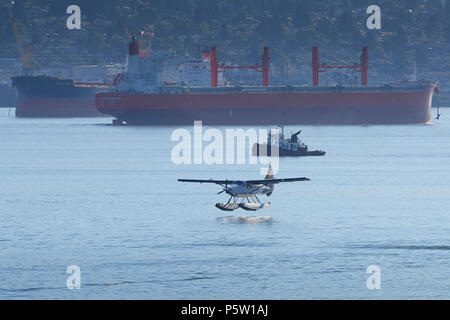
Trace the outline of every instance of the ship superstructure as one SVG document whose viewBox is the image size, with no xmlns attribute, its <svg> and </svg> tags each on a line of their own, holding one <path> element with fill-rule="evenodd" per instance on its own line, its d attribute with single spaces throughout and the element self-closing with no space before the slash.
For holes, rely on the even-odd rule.
<svg viewBox="0 0 450 320">
<path fill-rule="evenodd" d="M 209 54 L 204 54 L 202 59 L 193 59 L 189 57 L 167 57 L 161 54 L 153 53 L 147 56 L 139 54 L 139 46 L 137 41 L 133 37 L 133 41 L 129 44 L 128 69 L 126 73 L 118 74 L 114 80 L 111 92 L 121 92 L 147 94 L 156 94 L 167 91 L 164 89 L 198 86 L 209 86 L 210 82 L 210 67 Z"/>
</svg>

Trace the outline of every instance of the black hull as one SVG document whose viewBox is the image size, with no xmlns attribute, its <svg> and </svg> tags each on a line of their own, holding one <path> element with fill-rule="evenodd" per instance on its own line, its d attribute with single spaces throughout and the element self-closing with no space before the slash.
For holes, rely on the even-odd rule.
<svg viewBox="0 0 450 320">
<path fill-rule="evenodd" d="M 18 98 L 16 108 L 16 117 L 23 117 L 97 117 L 103 115 L 96 109 L 95 102 L 95 94 L 101 89 L 97 86 L 81 85 L 81 86 L 74 84 L 72 80 L 68 79 L 61 79 L 44 76 L 21 76 L 12 78 L 12 85 L 17 88 Z"/>
<path fill-rule="evenodd" d="M 326 154 L 326 152 L 322 150 L 316 150 L 312 151 L 300 150 L 296 151 L 283 149 L 284 148 L 279 148 L 279 156 L 282 157 L 292 157 L 313 156 L 322 156 Z M 256 156 L 266 156 L 265 152 L 266 148 L 267 148 L 267 156 L 271 156 L 271 147 L 267 147 L 268 146 L 265 144 L 254 144 L 252 148 L 253 155 Z"/>
</svg>

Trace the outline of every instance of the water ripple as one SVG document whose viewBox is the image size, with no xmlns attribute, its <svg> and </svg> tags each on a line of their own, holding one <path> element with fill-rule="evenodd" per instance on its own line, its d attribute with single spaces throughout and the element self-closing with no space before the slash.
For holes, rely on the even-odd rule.
<svg viewBox="0 0 450 320">
<path fill-rule="evenodd" d="M 392 249 L 411 250 L 443 250 L 445 251 L 450 250 L 450 246 L 444 245 L 361 245 L 359 246 L 351 246 L 351 248 L 360 249 Z"/>
<path fill-rule="evenodd" d="M 270 224 L 274 221 L 271 217 L 267 216 L 248 216 L 250 217 L 242 216 L 226 216 L 224 217 L 218 217 L 216 220 L 222 223 L 227 224 L 248 224 L 252 225 L 259 224 Z"/>
</svg>

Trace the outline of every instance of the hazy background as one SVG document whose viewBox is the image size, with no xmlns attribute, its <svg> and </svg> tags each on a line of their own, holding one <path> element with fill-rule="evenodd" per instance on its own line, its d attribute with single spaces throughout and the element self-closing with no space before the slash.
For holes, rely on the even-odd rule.
<svg viewBox="0 0 450 320">
<path fill-rule="evenodd" d="M 31 41 L 34 67 L 37 71 L 43 68 L 45 73 L 64 74 L 64 67 L 69 71 L 73 65 L 122 63 L 125 59 L 130 35 L 142 30 L 154 32 L 153 49 L 181 55 L 199 56 L 202 50 L 213 45 L 218 46 L 219 61 L 230 63 L 260 63 L 263 45 L 269 45 L 271 49 L 271 83 L 311 83 L 311 48 L 315 45 L 319 46 L 322 62 L 338 64 L 352 64 L 358 62 L 362 46 L 369 45 L 370 65 L 370 83 L 386 82 L 412 78 L 414 61 L 418 78 L 439 81 L 442 87 L 448 87 L 450 75 L 450 5 L 444 0 L 420 0 L 376 1 L 382 11 L 382 30 L 370 30 L 366 29 L 367 9 L 374 1 L 342 0 L 309 1 L 305 0 L 157 0 L 150 1 L 112 0 L 95 1 L 82 0 L 16 0 L 13 12 L 22 37 Z M 0 66 L 2 77 L 8 80 L 12 73 L 20 72 L 19 58 L 5 4 L 0 10 Z M 66 7 L 71 4 L 80 5 L 82 16 L 82 30 L 67 30 L 66 25 Z M 359 74 L 336 71 L 320 75 L 323 82 L 359 83 Z M 239 80 L 254 81 L 254 73 L 239 72 Z M 147 46 L 147 36 L 141 39 L 143 46 Z M 232 78 L 234 73 L 228 72 L 227 77 Z"/>
</svg>

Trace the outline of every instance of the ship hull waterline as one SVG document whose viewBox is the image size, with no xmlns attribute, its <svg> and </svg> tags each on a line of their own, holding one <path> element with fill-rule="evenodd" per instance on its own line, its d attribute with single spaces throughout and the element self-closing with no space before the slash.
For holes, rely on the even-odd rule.
<svg viewBox="0 0 450 320">
<path fill-rule="evenodd" d="M 202 121 L 207 125 L 275 125 L 279 124 L 294 125 L 331 125 L 392 124 L 421 124 L 428 123 L 431 118 L 431 104 L 433 92 L 435 85 L 430 84 L 426 89 L 414 91 L 370 91 L 340 92 L 303 92 L 281 93 L 208 93 L 174 94 L 140 94 L 118 93 L 97 93 L 96 98 L 96 106 L 99 111 L 112 116 L 130 125 L 186 125 L 191 124 L 195 121 Z"/>
</svg>

